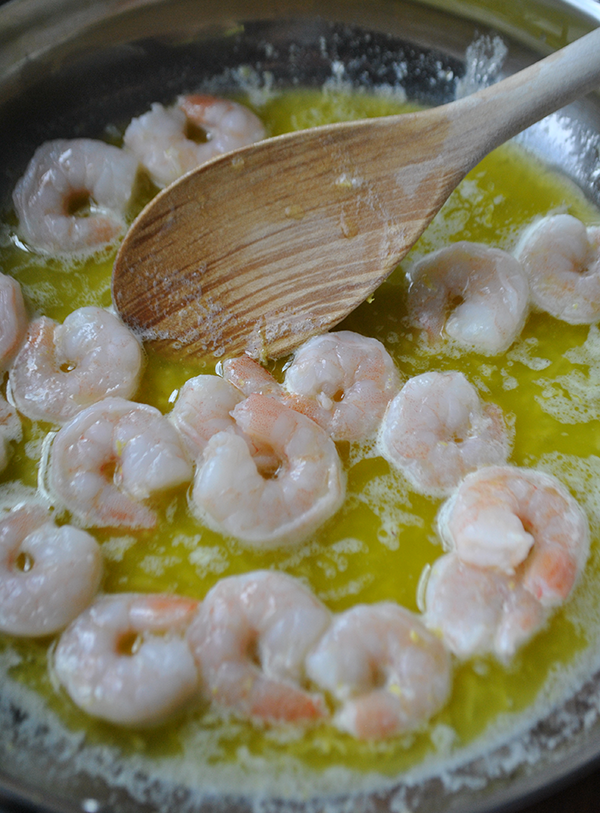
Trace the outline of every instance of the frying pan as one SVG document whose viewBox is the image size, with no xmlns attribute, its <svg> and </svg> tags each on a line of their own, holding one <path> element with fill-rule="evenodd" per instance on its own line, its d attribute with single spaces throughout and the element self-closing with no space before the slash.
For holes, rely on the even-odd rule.
<svg viewBox="0 0 600 813">
<path fill-rule="evenodd" d="M 231 90 L 240 65 L 252 65 L 259 76 L 270 76 L 275 88 L 301 84 L 319 87 L 331 74 L 333 60 L 344 62 L 348 78 L 363 86 L 398 81 L 394 69 L 399 53 L 407 66 L 403 84 L 409 98 L 428 106 L 452 99 L 456 80 L 464 71 L 465 50 L 478 34 L 499 33 L 509 49 L 502 71 L 512 73 L 600 24 L 600 5 L 592 1 L 526 0 L 511 4 L 500 0 L 412 2 L 401 0 L 122 0 L 13 0 L 0 7 L 0 204 L 8 209 L 11 191 L 35 148 L 45 140 L 60 137 L 99 137 L 108 121 L 120 126 L 146 110 L 152 101 L 170 102 L 178 93 L 200 86 L 215 92 Z M 590 651 L 571 686 L 556 699 L 551 711 L 535 707 L 509 730 L 474 744 L 449 761 L 395 777 L 350 785 L 341 781 L 325 793 L 308 779 L 300 793 L 267 781 L 260 794 L 222 778 L 201 782 L 137 756 L 123 757 L 67 728 L 34 692 L 4 677 L 0 686 L 0 802 L 8 808 L 59 813 L 149 813 L 153 811 L 301 813 L 342 812 L 486 813 L 514 809 L 574 774 L 593 767 L 600 759 L 600 652 Z M 593 94 L 522 134 L 522 143 L 573 179 L 593 202 L 600 206 L 600 99 Z M 10 647 L 0 652 L 1 674 L 12 656 Z"/>
</svg>

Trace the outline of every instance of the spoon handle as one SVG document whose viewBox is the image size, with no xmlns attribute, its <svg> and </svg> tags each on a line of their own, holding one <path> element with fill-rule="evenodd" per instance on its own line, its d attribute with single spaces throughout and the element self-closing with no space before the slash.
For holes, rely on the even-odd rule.
<svg viewBox="0 0 600 813">
<path fill-rule="evenodd" d="M 159 194 L 140 216 L 123 241 L 113 271 L 113 299 L 126 324 L 157 336 L 157 345 L 168 355 L 192 355 L 209 360 L 223 353 L 280 356 L 292 351 L 310 336 L 336 325 L 379 286 L 415 243 L 467 172 L 497 145 L 600 83 L 600 28 L 522 72 L 462 100 L 415 113 L 331 125 L 276 137 L 205 164 Z"/>
<path fill-rule="evenodd" d="M 475 165 L 485 154 L 544 117 L 600 85 L 600 27 L 564 48 L 496 84 L 447 106 L 451 118 L 461 130 L 465 137 L 461 150 L 465 156 L 469 168 Z"/>
</svg>

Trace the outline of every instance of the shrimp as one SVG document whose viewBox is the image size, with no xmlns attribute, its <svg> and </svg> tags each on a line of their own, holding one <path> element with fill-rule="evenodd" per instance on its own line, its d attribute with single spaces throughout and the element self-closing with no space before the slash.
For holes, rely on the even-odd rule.
<svg viewBox="0 0 600 813">
<path fill-rule="evenodd" d="M 157 515 L 143 501 L 154 493 L 175 487 L 192 479 L 192 466 L 182 441 L 176 430 L 158 410 L 148 405 L 131 402 L 121 398 L 107 398 L 85 409 L 64 425 L 55 436 L 51 448 L 49 468 L 49 482 L 51 490 L 82 523 L 95 527 L 112 527 L 151 528 L 156 525 Z"/>
<path fill-rule="evenodd" d="M 186 630 L 198 607 L 197 600 L 172 595 L 156 594 L 117 593 L 101 596 L 63 632 L 54 651 L 53 672 L 75 703 L 87 713 L 118 725 L 140 727 L 159 724 L 174 714 L 194 698 L 198 691 L 199 675 L 192 653 L 185 636 Z"/>
<path fill-rule="evenodd" d="M 169 418 L 181 434 L 192 460 L 202 455 L 210 438 L 221 431 L 237 431 L 237 425 L 230 413 L 238 403 L 244 399 L 243 394 L 232 385 L 215 375 L 200 375 L 186 381 L 179 393 Z"/>
<path fill-rule="evenodd" d="M 242 432 L 231 414 L 234 407 L 244 399 L 244 395 L 236 387 L 216 375 L 199 375 L 187 381 L 181 389 L 169 418 L 181 434 L 191 458 L 195 460 L 202 456 L 208 442 L 212 436 L 222 431 L 228 431 L 240 435 L 246 442 L 257 468 L 262 471 L 277 471 L 280 459 L 274 454 L 270 445 L 254 439 Z"/>
<path fill-rule="evenodd" d="M 279 384 L 273 375 L 247 355 L 226 360 L 219 366 L 223 377 L 246 395 L 257 393 L 278 398 L 284 405 L 308 416 L 330 433 L 334 440 L 358 441 L 368 438 L 376 429 L 388 403 L 399 387 L 399 377 L 392 359 L 379 341 L 347 331 L 340 331 L 311 339 L 298 349 L 293 360 L 287 368 L 284 385 Z"/>
<path fill-rule="evenodd" d="M 528 313 L 529 293 L 526 275 L 519 262 L 507 252 L 480 244 L 461 241 L 432 253 L 416 263 L 408 273 L 408 309 L 410 322 L 425 331 L 430 341 L 437 342 L 444 334 L 461 347 L 487 355 L 495 355 L 506 351 L 520 333 Z"/>
<path fill-rule="evenodd" d="M 434 566 L 425 592 L 426 624 L 443 635 L 449 647 L 461 657 L 492 652 L 501 660 L 506 660 L 544 624 L 551 610 L 566 600 L 575 586 L 589 554 L 589 525 L 584 511 L 557 479 L 543 472 L 507 466 L 491 466 L 467 475 L 455 493 L 442 507 L 438 516 L 438 530 L 449 554 Z"/>
<path fill-rule="evenodd" d="M 179 97 L 175 105 L 166 108 L 159 103 L 152 104 L 150 111 L 131 121 L 124 135 L 124 143 L 147 169 L 154 183 L 159 187 L 165 187 L 187 172 L 219 155 L 253 143 L 265 137 L 265 129 L 257 116 L 241 104 L 207 95 L 188 95 Z M 205 140 L 198 143 L 189 132 L 195 128 L 205 135 Z"/>
<path fill-rule="evenodd" d="M 378 340 L 347 331 L 339 331 L 311 338 L 298 349 L 285 373 L 284 388 L 295 397 L 292 406 L 312 418 L 337 440 L 359 441 L 367 438 L 376 432 L 389 401 L 397 392 L 400 385 L 398 372 L 392 359 Z"/>
<path fill-rule="evenodd" d="M 19 231 L 26 242 L 35 249 L 53 254 L 84 254 L 101 249 L 122 235 L 126 226 L 126 210 L 130 200 L 139 164 L 134 156 L 123 150 L 100 141 L 82 138 L 70 140 L 61 139 L 47 142 L 37 149 L 23 176 L 18 182 L 13 193 L 13 201 L 19 220 Z"/>
<path fill-rule="evenodd" d="M 258 571 L 222 579 L 209 591 L 189 629 L 188 638 L 198 663 L 205 697 L 245 718 L 268 723 L 309 723 L 328 717 L 328 709 L 321 695 L 307 690 L 304 663 L 307 652 L 315 645 L 330 623 L 330 613 L 301 583 L 285 574 L 271 571 Z"/>
<path fill-rule="evenodd" d="M 562 214 L 542 219 L 526 232 L 517 250 L 518 257 L 528 275 L 533 304 L 555 317 L 571 324 L 586 324 L 600 320 L 600 227 L 587 227 L 573 216 Z"/>
<path fill-rule="evenodd" d="M 273 375 L 258 362 L 245 354 L 240 356 L 224 360 L 217 365 L 217 370 L 223 377 L 227 381 L 238 389 L 246 396 L 253 394 L 270 395 L 284 400 L 287 395 Z M 293 402 L 286 405 L 293 407 Z"/>
<path fill-rule="evenodd" d="M 102 557 L 99 545 L 91 535 L 73 526 L 65 525 L 58 527 L 52 522 L 49 512 L 44 507 L 31 503 L 17 507 L 0 518 L 0 630 L 11 635 L 30 637 L 54 634 L 68 625 L 91 603 L 100 585 L 102 574 Z"/>
<path fill-rule="evenodd" d="M 344 498 L 345 486 L 340 459 L 333 442 L 321 428 L 308 418 L 286 407 L 276 399 L 268 396 L 251 395 L 234 407 L 231 414 L 244 436 L 229 431 L 219 432 L 211 437 L 197 466 L 192 495 L 192 507 L 199 518 L 212 528 L 248 544 L 263 548 L 295 544 L 304 539 L 341 507 Z M 259 449 L 269 448 L 277 468 L 261 469 L 248 444 L 248 438 Z"/>
<path fill-rule="evenodd" d="M 0 370 L 6 369 L 17 352 L 27 330 L 28 320 L 22 293 L 19 284 L 14 278 L 0 273 Z"/>
<path fill-rule="evenodd" d="M 465 474 L 482 466 L 506 462 L 510 444 L 501 409 L 496 405 L 482 402 L 475 387 L 459 372 L 428 372 L 410 379 L 390 404 L 383 419 L 379 439 L 379 446 L 382 456 L 403 472 L 418 492 L 433 496 L 443 496 L 457 486 Z"/>
<path fill-rule="evenodd" d="M 419 728 L 446 703 L 451 689 L 451 665 L 448 652 L 438 638 L 427 630 L 416 615 L 391 601 L 373 605 L 358 605 L 334 618 L 332 624 L 306 659 L 306 673 L 319 687 L 330 692 L 342 705 L 332 720 L 338 728 L 364 740 L 381 739 Z"/>
<path fill-rule="evenodd" d="M 31 323 L 26 340 L 16 358 L 10 372 L 10 382 L 13 400 L 19 411 L 31 419 L 63 424 L 86 407 L 108 396 L 131 397 L 137 389 L 142 371 L 144 358 L 141 344 L 131 331 L 115 316 L 102 308 L 89 306 L 73 311 L 61 325 L 46 317 L 41 317 Z"/>
<path fill-rule="evenodd" d="M 519 569 L 525 588 L 545 606 L 552 606 L 565 600 L 573 588 L 589 554 L 589 524 L 584 511 L 560 482 L 554 476 L 530 469 L 507 466 L 490 466 L 467 475 L 455 493 L 442 507 L 438 516 L 438 529 L 446 547 L 457 552 L 462 561 L 480 567 L 492 567 L 511 575 Z"/>
<path fill-rule="evenodd" d="M 491 568 L 476 567 L 462 561 L 454 551 L 438 558 L 424 578 L 424 621 L 429 628 L 440 636 L 450 651 L 460 659 L 493 654 L 503 663 L 508 663 L 520 647 L 529 641 L 546 623 L 549 612 L 515 577 Z"/>
<path fill-rule="evenodd" d="M 243 355 L 220 362 L 217 366 L 217 372 L 228 382 L 244 395 L 248 396 L 253 394 L 266 395 L 276 398 L 287 407 L 302 413 L 314 419 L 317 408 L 316 402 L 312 399 L 288 393 L 272 374 L 258 362 L 247 355 Z"/>
</svg>

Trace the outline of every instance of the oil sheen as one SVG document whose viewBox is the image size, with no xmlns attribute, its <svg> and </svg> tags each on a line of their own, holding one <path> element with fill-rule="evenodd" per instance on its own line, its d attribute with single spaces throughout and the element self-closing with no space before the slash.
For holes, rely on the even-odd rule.
<svg viewBox="0 0 600 813">
<path fill-rule="evenodd" d="M 565 211 L 589 223 L 600 223 L 600 215 L 569 181 L 550 171 L 515 145 L 507 145 L 486 158 L 463 182 L 408 257 L 376 293 L 339 326 L 381 339 L 405 378 L 429 370 L 460 370 L 477 386 L 483 398 L 500 404 L 514 431 L 513 465 L 538 467 L 559 476 L 586 508 L 592 528 L 592 551 L 588 567 L 573 599 L 553 616 L 547 627 L 505 667 L 485 658 L 456 667 L 451 701 L 421 732 L 381 743 L 361 744 L 325 725 L 306 732 L 261 729 L 234 719 L 225 720 L 201 704 L 160 730 L 130 733 L 83 716 L 52 684 L 47 667 L 49 641 L 1 641 L 18 655 L 9 677 L 33 687 L 69 730 L 84 732 L 89 742 L 157 759 L 175 757 L 198 767 L 248 762 L 283 770 L 295 765 L 317 771 L 339 766 L 358 772 L 394 775 L 442 752 L 451 754 L 501 724 L 510 729 L 539 697 L 558 698 L 590 646 L 597 642 L 600 625 L 600 597 L 593 588 L 600 575 L 598 555 L 600 404 L 600 330 L 595 326 L 571 326 L 539 313 L 531 314 L 520 338 L 504 356 L 490 358 L 448 350 L 427 352 L 406 322 L 406 270 L 418 257 L 455 240 L 472 240 L 512 251 L 523 229 L 537 216 Z M 147 532 L 95 531 L 105 556 L 105 591 L 168 591 L 200 598 L 221 578 L 261 568 L 277 568 L 303 580 L 334 613 L 360 603 L 393 600 L 417 612 L 418 587 L 423 570 L 443 553 L 434 528 L 440 501 L 416 495 L 370 445 L 339 445 L 348 476 L 347 498 L 341 511 L 298 548 L 260 554 L 200 526 L 189 514 L 185 488 L 162 499 L 159 531 Z M 29 253 L 14 238 L 14 220 L 7 214 L 0 251 L 0 267 L 20 280 L 32 314 L 43 313 L 61 322 L 72 309 L 91 304 L 109 307 L 112 255 L 106 254 L 69 265 Z M 409 110 L 395 98 L 339 91 L 298 90 L 275 95 L 256 110 L 272 134 L 333 121 Z M 43 483 L 44 441 L 51 427 L 24 421 L 24 436 L 1 479 L 0 503 L 5 504 Z M 149 352 L 143 381 L 136 398 L 168 412 L 185 379 L 211 368 L 165 361 Z M 152 191 L 147 186 L 139 192 L 138 209 Z M 279 376 L 283 361 L 271 366 Z"/>
</svg>

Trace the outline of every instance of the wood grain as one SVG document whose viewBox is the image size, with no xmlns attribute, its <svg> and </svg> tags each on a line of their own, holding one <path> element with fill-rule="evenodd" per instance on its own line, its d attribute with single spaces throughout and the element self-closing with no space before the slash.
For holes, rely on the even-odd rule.
<svg viewBox="0 0 600 813">
<path fill-rule="evenodd" d="M 416 241 L 461 179 L 484 155 L 504 140 L 600 81 L 600 29 L 565 49 L 492 87 L 457 102 L 420 113 L 327 126 L 270 139 L 215 160 L 190 173 L 157 196 L 134 223 L 120 248 L 113 274 L 113 300 L 124 321 L 166 354 L 210 359 L 247 352 L 257 358 L 284 355 L 312 335 L 333 327 L 376 289 Z"/>
</svg>

